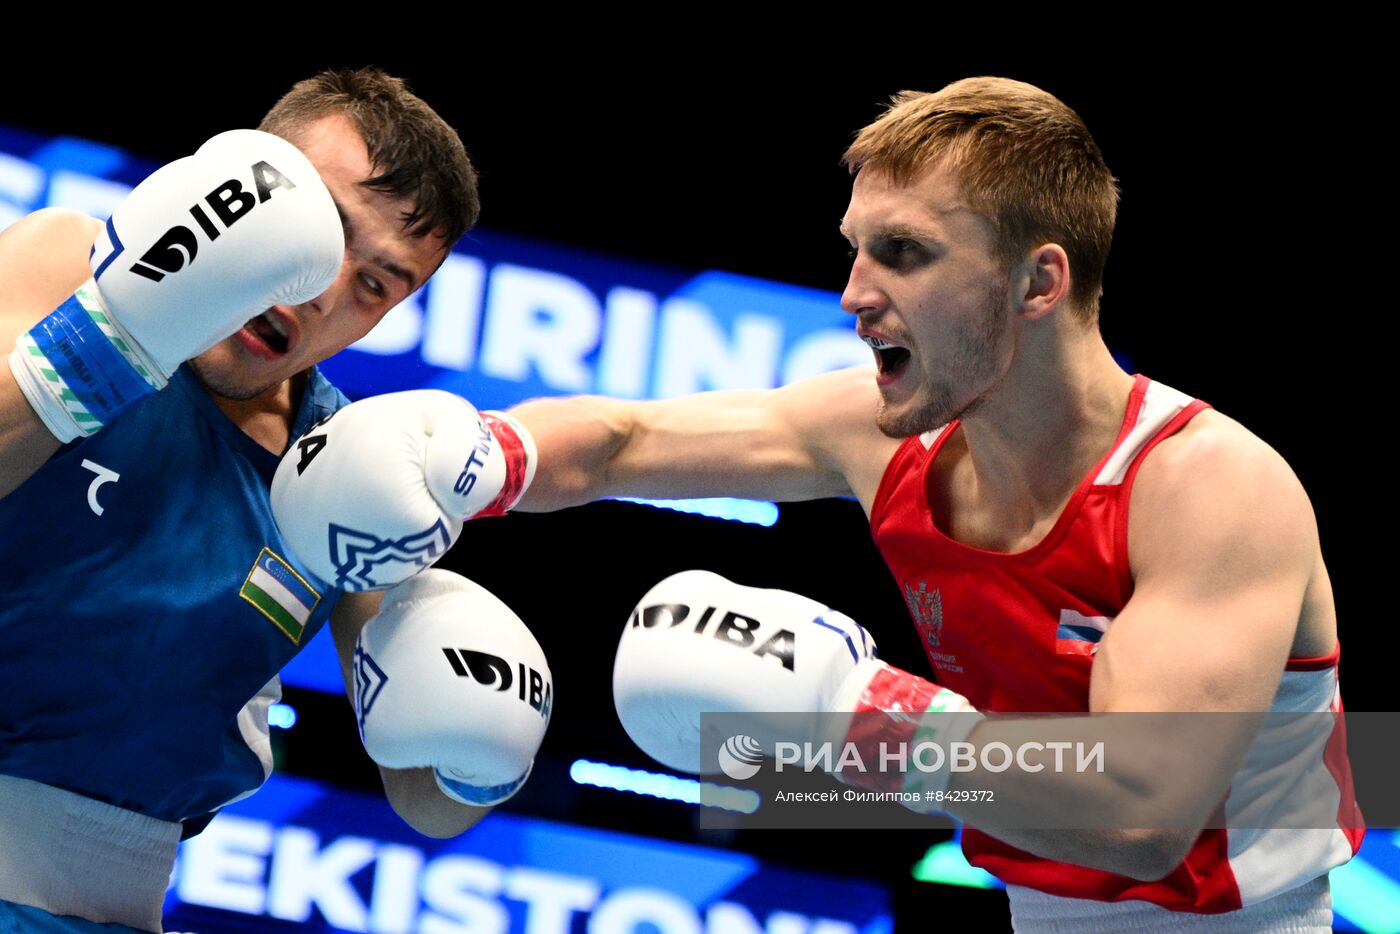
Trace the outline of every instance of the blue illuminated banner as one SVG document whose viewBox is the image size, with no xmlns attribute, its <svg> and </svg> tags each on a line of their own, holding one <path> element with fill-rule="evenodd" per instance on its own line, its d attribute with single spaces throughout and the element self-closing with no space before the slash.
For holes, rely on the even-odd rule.
<svg viewBox="0 0 1400 934">
<path fill-rule="evenodd" d="M 461 837 L 445 841 L 421 837 L 404 825 L 381 797 L 338 791 L 307 781 L 276 776 L 257 794 L 224 810 L 202 834 L 183 843 L 166 904 L 167 929 L 197 929 L 203 934 L 280 929 L 289 922 L 306 931 L 350 931 L 377 934 L 474 931 L 562 934 L 585 929 L 594 934 L 631 934 L 635 931 L 747 934 L 786 931 L 820 934 L 887 934 L 892 927 L 888 892 L 871 883 L 775 868 L 746 855 L 496 813 Z"/>
<path fill-rule="evenodd" d="M 457 392 L 485 407 L 498 407 L 540 395 L 593 393 L 630 398 L 666 398 L 712 389 L 766 388 L 872 360 L 834 294 L 713 271 L 693 276 L 672 275 L 571 250 L 549 248 L 480 230 L 447 260 L 428 285 L 391 311 L 373 332 L 325 368 L 333 380 L 362 395 L 412 386 L 431 386 Z"/>
<path fill-rule="evenodd" d="M 855 335 L 852 318 L 840 309 L 837 294 L 717 271 L 681 272 L 549 245 L 479 229 L 462 240 L 428 284 L 392 310 L 368 336 L 324 365 L 327 373 L 351 398 L 429 386 L 459 393 L 483 408 L 499 408 L 542 395 L 593 393 L 626 398 L 666 398 L 712 389 L 770 388 L 824 372 L 871 361 L 871 353 Z M 0 127 L 0 229 L 39 207 L 63 206 L 106 219 L 134 184 L 157 166 L 112 147 L 71 138 L 49 139 Z"/>
</svg>

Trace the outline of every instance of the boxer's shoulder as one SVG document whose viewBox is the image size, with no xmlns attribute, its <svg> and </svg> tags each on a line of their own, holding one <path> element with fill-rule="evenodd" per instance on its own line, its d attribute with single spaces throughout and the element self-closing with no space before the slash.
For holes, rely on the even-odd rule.
<svg viewBox="0 0 1400 934">
<path fill-rule="evenodd" d="M 1283 456 L 1238 421 L 1210 408 L 1197 413 L 1186 425 L 1151 449 L 1142 461 L 1130 494 L 1129 551 L 1134 565 L 1153 554 L 1167 555 L 1206 541 L 1230 541 L 1243 550 L 1259 544 L 1261 553 L 1283 550 L 1309 554 L 1316 551 L 1316 522 L 1307 492 Z"/>
<path fill-rule="evenodd" d="M 1207 408 L 1199 412 L 1177 431 L 1162 440 L 1143 461 L 1134 490 L 1135 495 L 1141 490 L 1168 493 L 1184 484 L 1227 489 L 1232 481 L 1248 479 L 1256 483 L 1295 485 L 1301 488 L 1291 468 L 1277 451 L 1238 421 L 1214 409 Z"/>
<path fill-rule="evenodd" d="M 1161 612 L 1193 623 L 1188 628 L 1218 653 L 1227 638 L 1262 658 L 1288 638 L 1290 656 L 1306 658 L 1326 655 L 1336 643 L 1336 621 L 1313 507 L 1301 482 L 1281 454 L 1239 422 L 1210 408 L 1196 413 L 1186 425 L 1149 450 L 1143 458 L 1131 490 L 1127 526 L 1127 560 L 1137 605 L 1165 607 Z"/>
</svg>

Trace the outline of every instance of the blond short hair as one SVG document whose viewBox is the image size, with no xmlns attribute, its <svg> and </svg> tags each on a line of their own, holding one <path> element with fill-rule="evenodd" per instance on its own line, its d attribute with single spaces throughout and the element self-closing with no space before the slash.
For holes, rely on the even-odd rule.
<svg viewBox="0 0 1400 934">
<path fill-rule="evenodd" d="M 1105 266 L 1117 213 L 1119 188 L 1082 119 L 1062 101 L 1032 85 L 1004 78 L 981 77 L 959 80 L 934 93 L 904 91 L 894 96 L 888 110 L 859 133 L 841 160 L 853 174 L 863 169 L 888 175 L 896 183 L 905 184 L 937 163 L 946 166 L 957 178 L 970 207 L 987 217 L 996 228 L 995 254 L 1004 264 L 1019 262 L 1030 248 L 1049 241 L 1062 245 L 1069 259 L 1072 282 L 1070 298 L 1075 313 L 1085 322 L 1096 322 Z"/>
</svg>

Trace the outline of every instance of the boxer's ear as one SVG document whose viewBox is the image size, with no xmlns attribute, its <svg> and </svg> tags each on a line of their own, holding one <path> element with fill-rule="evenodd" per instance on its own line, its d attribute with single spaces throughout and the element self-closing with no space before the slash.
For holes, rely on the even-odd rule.
<svg viewBox="0 0 1400 934">
<path fill-rule="evenodd" d="M 1026 320 L 1037 320 L 1060 308 L 1067 308 L 1071 283 L 1071 271 L 1067 254 L 1058 243 L 1046 243 L 1032 249 L 1022 263 L 1011 272 L 1013 295 L 1018 295 L 1018 313 Z"/>
</svg>

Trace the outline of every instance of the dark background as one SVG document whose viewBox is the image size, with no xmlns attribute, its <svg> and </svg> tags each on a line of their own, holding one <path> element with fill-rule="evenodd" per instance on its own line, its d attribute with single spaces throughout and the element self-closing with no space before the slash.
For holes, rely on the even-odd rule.
<svg viewBox="0 0 1400 934">
<path fill-rule="evenodd" d="M 1368 255 L 1359 220 L 1385 215 L 1377 176 L 1367 171 L 1356 75 L 1312 67 L 1307 56 L 1193 45 L 1153 60 L 1126 51 L 1106 58 L 1066 55 L 1062 49 L 982 55 L 929 52 L 896 66 L 852 24 L 849 44 L 828 57 L 780 65 L 750 49 L 731 47 L 638 58 L 634 49 L 600 45 L 565 58 L 533 47 L 496 49 L 509 64 L 486 67 L 470 54 L 258 57 L 178 70 L 164 56 L 76 77 L 3 65 L 8 93 L 0 122 L 110 142 L 159 160 L 182 156 L 218 130 L 251 125 L 289 84 L 325 65 L 376 63 L 403 77 L 459 130 L 481 173 L 484 227 L 684 269 L 718 268 L 840 291 L 848 264 L 836 227 L 850 191 L 839 153 L 893 91 L 931 89 L 971 74 L 1000 74 L 1036 83 L 1077 109 L 1095 135 L 1124 193 L 1101 316 L 1107 341 L 1140 371 L 1204 400 L 1244 423 L 1288 458 L 1313 499 L 1337 603 L 1348 708 L 1390 710 L 1390 614 L 1380 588 L 1388 456 L 1377 442 L 1389 435 L 1388 365 L 1352 346 L 1383 341 L 1390 296 L 1376 296 L 1386 266 Z M 909 868 L 934 838 L 921 833 L 702 835 L 695 830 L 692 807 L 577 787 L 564 774 L 578 756 L 645 767 L 616 722 L 608 695 L 614 640 L 634 601 L 660 576 L 689 567 L 707 567 L 745 583 L 799 590 L 853 614 L 874 633 L 886 658 L 920 672 L 927 669 L 894 582 L 875 554 L 858 506 L 832 502 L 784 506 L 778 526 L 768 530 L 608 502 L 553 516 L 521 516 L 472 524 L 447 562 L 491 588 L 530 622 L 552 661 L 557 708 L 533 781 L 511 806 L 523 812 L 743 848 L 795 864 L 895 881 L 900 917 L 912 918 L 933 905 L 930 887 L 908 883 Z M 341 699 L 293 693 L 302 720 L 284 739 L 285 768 L 349 784 L 374 784 Z"/>
</svg>

